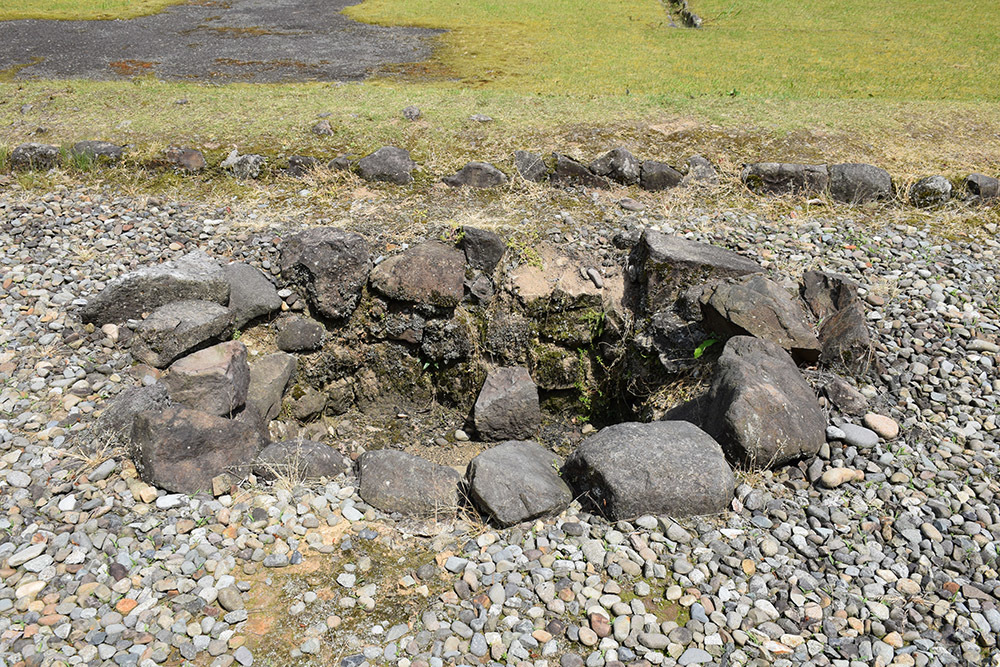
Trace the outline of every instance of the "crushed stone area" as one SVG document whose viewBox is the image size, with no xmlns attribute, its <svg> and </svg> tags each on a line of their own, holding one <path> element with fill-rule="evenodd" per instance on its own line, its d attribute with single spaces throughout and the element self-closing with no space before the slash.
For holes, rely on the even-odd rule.
<svg viewBox="0 0 1000 667">
<path fill-rule="evenodd" d="M 368 25 L 348 19 L 340 11 L 353 0 L 227 0 L 187 3 L 169 7 L 155 15 L 126 20 L 68 21 L 25 20 L 0 22 L 0 69 L 9 71 L 18 78 L 85 78 L 103 80 L 152 75 L 161 79 L 218 83 L 241 82 L 343 81 L 362 79 L 380 65 L 423 61 L 430 55 L 430 39 L 440 31 Z"/>
<path fill-rule="evenodd" d="M 1000 337 L 1000 246 L 993 226 L 960 238 L 906 225 L 872 228 L 838 207 L 774 220 L 750 210 L 707 210 L 678 218 L 594 202 L 589 212 L 538 217 L 538 238 L 613 260 L 615 235 L 651 228 L 730 248 L 788 276 L 810 268 L 846 274 L 859 283 L 873 340 L 874 365 L 854 381 L 870 408 L 901 426 L 898 437 L 877 420 L 860 438 L 860 419 L 830 411 L 830 437 L 816 458 L 771 470 L 741 471 L 731 508 L 721 515 L 676 521 L 652 515 L 611 523 L 573 504 L 560 516 L 497 531 L 471 515 L 425 523 L 379 512 L 361 499 L 352 473 L 313 483 L 240 484 L 219 494 L 170 494 L 143 483 L 123 452 L 91 435 L 95 419 L 115 395 L 146 380 L 106 330 L 82 325 L 75 312 L 110 280 L 126 272 L 199 249 L 217 258 L 238 258 L 275 277 L 281 238 L 319 222 L 309 216 L 268 224 L 267 208 L 248 215 L 210 205 L 132 196 L 91 187 L 60 188 L 45 194 L 12 188 L 0 196 L 0 660 L 9 665 L 310 665 L 428 667 L 486 664 L 579 667 L 671 665 L 991 665 L 1000 633 L 998 550 L 1000 539 L 997 435 Z M 359 417 L 326 434 L 332 443 L 372 444 L 372 425 Z M 389 248 L 396 232 L 352 212 L 343 222 Z M 428 418 L 428 428 L 457 450 L 456 425 Z M 437 237 L 451 228 L 422 222 L 418 236 Z M 424 455 L 435 443 L 430 432 L 414 439 Z M 495 226 L 500 235 L 511 235 L 523 222 Z"/>
</svg>

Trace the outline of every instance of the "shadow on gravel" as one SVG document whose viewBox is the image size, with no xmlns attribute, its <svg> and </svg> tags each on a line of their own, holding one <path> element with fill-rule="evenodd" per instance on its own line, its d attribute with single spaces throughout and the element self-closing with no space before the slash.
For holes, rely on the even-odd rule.
<svg viewBox="0 0 1000 667">
<path fill-rule="evenodd" d="M 161 79 L 227 83 L 355 80 L 364 78 L 374 67 L 425 60 L 430 54 L 429 38 L 440 32 L 423 29 L 372 26 L 350 20 L 339 12 L 355 0 L 197 0 L 189 4 L 170 7 L 158 15 L 127 20 L 95 21 L 24 20 L 0 22 L 0 79 L 63 78 L 117 79 L 150 74 Z"/>
</svg>

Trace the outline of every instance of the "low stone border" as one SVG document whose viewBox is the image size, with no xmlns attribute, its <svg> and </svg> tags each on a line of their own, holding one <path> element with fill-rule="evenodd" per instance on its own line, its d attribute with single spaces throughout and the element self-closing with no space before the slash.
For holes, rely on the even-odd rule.
<svg viewBox="0 0 1000 667">
<path fill-rule="evenodd" d="M 744 165 L 739 178 L 747 188 L 760 195 L 786 195 L 827 196 L 840 203 L 859 204 L 901 196 L 914 206 L 924 208 L 940 205 L 960 196 L 970 203 L 983 203 L 1000 199 L 1000 179 L 980 173 L 971 173 L 957 187 L 942 174 L 924 177 L 903 191 L 886 170 L 870 164 L 852 163 L 810 165 L 793 163 L 761 162 Z M 619 186 L 638 186 L 645 191 L 658 191 L 695 184 L 717 185 L 719 176 L 714 166 L 700 154 L 689 157 L 685 173 L 664 162 L 639 159 L 624 147 L 616 147 L 587 165 L 555 151 L 548 158 L 526 151 L 515 151 L 512 156 L 517 176 L 531 182 L 547 182 L 556 186 L 580 186 L 603 189 Z M 412 172 L 418 167 L 404 148 L 385 146 L 364 157 L 343 154 L 325 163 L 328 169 L 354 172 L 367 181 L 407 185 L 413 182 Z M 472 161 L 454 174 L 443 177 L 441 181 L 452 187 L 492 188 L 507 185 L 509 176 L 491 163 Z M 14 148 L 8 160 L 14 170 L 49 169 L 59 166 L 65 158 L 59 146 L 26 142 Z M 122 159 L 123 147 L 105 141 L 83 141 L 75 144 L 67 153 L 69 159 L 83 158 L 101 164 L 114 164 Z M 218 166 L 239 179 L 258 179 L 267 165 L 267 157 L 256 154 L 239 154 L 235 149 Z M 195 173 L 207 169 L 208 163 L 202 152 L 192 148 L 170 147 L 164 154 L 165 162 L 180 171 Z M 324 163 L 317 157 L 293 155 L 281 171 L 292 177 L 300 177 Z"/>
</svg>

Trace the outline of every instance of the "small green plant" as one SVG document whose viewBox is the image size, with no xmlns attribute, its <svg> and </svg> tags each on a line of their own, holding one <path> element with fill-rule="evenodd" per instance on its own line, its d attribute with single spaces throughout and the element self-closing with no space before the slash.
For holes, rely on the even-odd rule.
<svg viewBox="0 0 1000 667">
<path fill-rule="evenodd" d="M 236 341 L 241 339 L 243 332 L 239 329 L 234 329 L 233 333 L 232 334 L 232 340 Z"/>
<path fill-rule="evenodd" d="M 717 338 L 708 338 L 698 345 L 695 349 L 693 353 L 694 359 L 700 359 L 704 354 L 707 349 L 713 345 L 719 342 Z"/>
</svg>

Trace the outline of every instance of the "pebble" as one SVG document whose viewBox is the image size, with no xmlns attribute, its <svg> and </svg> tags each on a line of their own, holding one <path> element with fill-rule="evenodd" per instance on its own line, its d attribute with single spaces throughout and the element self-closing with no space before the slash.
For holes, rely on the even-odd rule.
<svg viewBox="0 0 1000 667">
<path fill-rule="evenodd" d="M 898 424 L 891 418 L 873 413 L 867 413 L 864 417 L 864 425 L 875 433 L 884 440 L 895 440 L 899 435 L 900 429 Z"/>
</svg>

